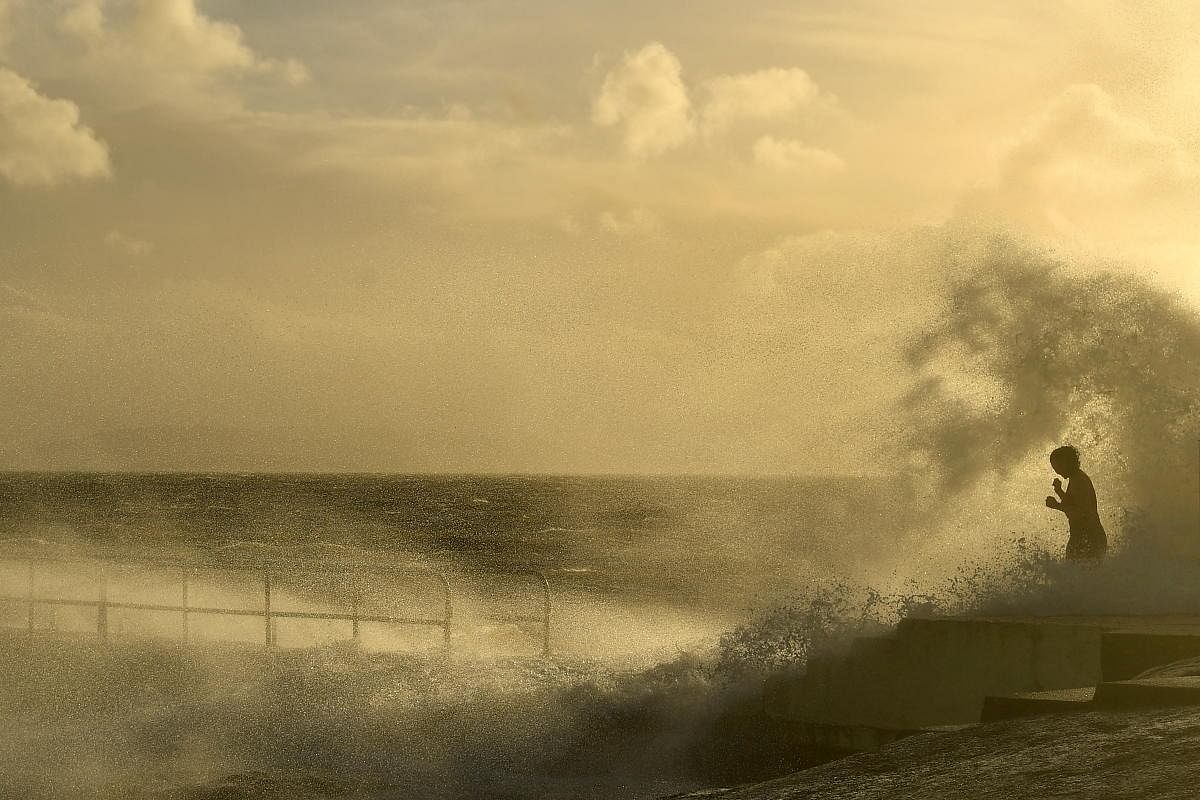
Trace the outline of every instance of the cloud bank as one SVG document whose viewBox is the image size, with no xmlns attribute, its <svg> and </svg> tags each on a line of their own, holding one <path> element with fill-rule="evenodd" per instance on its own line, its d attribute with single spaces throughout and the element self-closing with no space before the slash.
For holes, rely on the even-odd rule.
<svg viewBox="0 0 1200 800">
<path fill-rule="evenodd" d="M 694 136 L 696 127 L 689 95 L 682 79 L 682 66 L 678 58 L 660 43 L 650 43 L 635 53 L 627 53 L 621 64 L 608 74 L 593 106 L 593 121 L 602 126 L 622 125 L 625 150 L 634 156 L 641 157 L 658 155 L 682 145 Z"/>
<path fill-rule="evenodd" d="M 877 0 L 821 7 L 769 0 L 744 8 L 714 1 L 646 6 L 636 16 L 609 2 L 403 3 L 231 2 L 227 0 L 10 0 L 0 144 L 0 267 L 7 284 L 43 305 L 6 301 L 0 371 L 17 398 L 0 407 L 0 441 L 22 442 L 28 467 L 59 437 L 91 442 L 97 429 L 147 430 L 166 425 L 312 430 L 309 466 L 333 466 L 319 443 L 340 442 L 336 466 L 365 453 L 359 468 L 790 472 L 873 469 L 868 441 L 893 422 L 880 409 L 906 386 L 893 346 L 937 292 L 917 265 L 946 264 L 941 245 L 884 246 L 883 240 L 962 224 L 1009 230 L 1063 255 L 1085 250 L 1125 272 L 1145 272 L 1200 299 L 1194 39 L 1200 20 L 1186 4 L 1163 3 L 1126 13 L 1118 3 L 1071 4 L 1048 11 L 1018 4 L 965 5 L 942 0 L 920 8 Z"/>
<path fill-rule="evenodd" d="M 724 132 L 741 120 L 769 120 L 783 118 L 817 102 L 821 95 L 820 89 L 806 71 L 800 69 L 773 68 L 752 73 L 719 76 L 707 82 L 706 88 L 709 98 L 702 112 L 702 127 L 706 135 L 713 136 Z"/>
<path fill-rule="evenodd" d="M 112 167 L 107 147 L 92 130 L 81 124 L 79 108 L 69 100 L 53 99 L 41 95 L 28 80 L 10 70 L 0 67 L 0 177 L 19 187 L 52 187 L 68 181 L 102 178 L 112 175 Z"/>
<path fill-rule="evenodd" d="M 191 108 L 228 107 L 238 103 L 229 83 L 248 77 L 267 77 L 296 87 L 310 79 L 305 66 L 296 59 L 274 59 L 260 55 L 245 43 L 243 33 L 237 25 L 208 17 L 197 9 L 194 0 L 76 0 L 59 18 L 59 27 L 84 47 L 84 60 L 89 70 L 102 70 L 109 86 L 118 89 L 128 102 L 161 102 Z"/>
</svg>

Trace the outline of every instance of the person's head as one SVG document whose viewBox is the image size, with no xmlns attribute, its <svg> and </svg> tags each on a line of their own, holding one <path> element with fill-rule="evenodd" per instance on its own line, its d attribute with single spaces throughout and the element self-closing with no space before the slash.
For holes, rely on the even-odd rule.
<svg viewBox="0 0 1200 800">
<path fill-rule="evenodd" d="M 1069 478 L 1080 470 L 1080 459 L 1078 451 L 1072 446 L 1067 445 L 1056 448 L 1050 453 L 1050 463 L 1054 471 L 1063 477 Z"/>
</svg>

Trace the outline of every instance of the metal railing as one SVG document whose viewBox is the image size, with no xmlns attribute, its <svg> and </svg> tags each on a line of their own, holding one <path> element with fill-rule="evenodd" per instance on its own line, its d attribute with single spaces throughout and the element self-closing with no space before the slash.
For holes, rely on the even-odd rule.
<svg viewBox="0 0 1200 800">
<path fill-rule="evenodd" d="M 538 615 L 523 615 L 519 614 L 497 615 L 488 615 L 488 619 L 495 621 L 520 625 L 524 623 L 540 625 L 541 635 L 542 655 L 548 658 L 551 654 L 551 617 L 552 611 L 551 592 L 548 578 L 545 573 L 534 571 L 518 571 L 503 574 L 510 576 L 529 576 L 536 580 L 542 596 L 542 613 Z"/>
<path fill-rule="evenodd" d="M 425 568 L 373 569 L 341 564 L 349 573 L 351 584 L 350 600 L 346 611 L 311 611 L 283 610 L 273 605 L 273 575 L 330 575 L 330 569 L 296 562 L 277 562 L 253 567 L 154 561 L 120 561 L 116 566 L 178 573 L 180 604 L 118 601 L 109 597 L 109 562 L 71 558 L 0 555 L 0 562 L 26 564 L 27 590 L 24 595 L 0 594 L 0 604 L 13 603 L 27 605 L 27 631 L 32 635 L 35 631 L 35 611 L 38 606 L 96 608 L 96 637 L 105 642 L 110 639 L 109 614 L 112 609 L 179 614 L 180 640 L 187 644 L 191 639 L 191 620 L 197 616 L 214 615 L 263 618 L 263 645 L 276 647 L 276 621 L 291 619 L 351 622 L 351 640 L 360 641 L 362 623 L 441 628 L 445 653 L 449 655 L 452 649 L 452 632 L 455 619 L 453 598 L 449 577 L 442 571 Z M 435 577 L 440 586 L 443 612 L 440 617 L 416 617 L 362 613 L 361 579 L 366 576 L 383 577 Z M 262 608 L 233 608 L 191 604 L 190 597 L 194 576 L 201 571 L 258 575 L 261 579 Z M 36 590 L 39 564 L 92 568 L 96 590 L 95 600 L 38 595 Z M 542 591 L 542 614 L 493 616 L 488 619 L 516 624 L 531 623 L 540 625 L 542 656 L 551 655 L 551 596 L 548 578 L 542 572 L 517 572 L 510 575 L 528 575 L 536 578 Z"/>
</svg>

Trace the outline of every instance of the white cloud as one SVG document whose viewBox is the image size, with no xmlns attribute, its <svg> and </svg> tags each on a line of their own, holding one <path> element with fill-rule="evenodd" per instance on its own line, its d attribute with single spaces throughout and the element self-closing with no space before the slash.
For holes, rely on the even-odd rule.
<svg viewBox="0 0 1200 800">
<path fill-rule="evenodd" d="M 47 187 L 75 179 L 101 178 L 111 175 L 111 165 L 107 148 L 90 129 L 80 124 L 78 107 L 71 101 L 44 97 L 23 77 L 9 70 L 0 68 L 0 175 L 14 185 Z"/>
<path fill-rule="evenodd" d="M 844 171 L 846 167 L 845 163 L 837 154 L 827 150 L 810 146 L 796 140 L 778 139 L 771 136 L 763 136 L 757 140 L 753 148 L 754 159 L 758 164 L 775 170 L 803 172 L 813 174 L 830 174 Z"/>
<path fill-rule="evenodd" d="M 601 229 L 617 237 L 625 237 L 633 235 L 646 235 L 655 233 L 661 229 L 661 221 L 651 210 L 641 207 L 635 207 L 622 214 L 611 211 L 602 212 L 597 220 Z"/>
<path fill-rule="evenodd" d="M 1058 246 L 1100 252 L 1106 258 L 1124 258 L 1184 276 L 1192 291 L 1200 291 L 1194 275 L 1200 247 L 1195 221 L 1200 212 L 1200 164 L 1179 139 L 1163 133 L 1144 120 L 1119 109 L 1113 97 L 1097 85 L 1081 84 L 1068 87 L 1026 123 L 1020 133 L 1001 147 L 994 175 L 966 195 L 958 210 L 961 217 L 1011 227 Z"/>
<path fill-rule="evenodd" d="M 1023 186 L 1041 189 L 1069 186 L 1087 192 L 1119 192 L 1144 188 L 1148 183 L 1161 187 L 1195 179 L 1198 173 L 1196 162 L 1178 140 L 1157 132 L 1145 121 L 1118 111 L 1111 96 L 1097 85 L 1084 84 L 1069 87 L 1028 125 L 1003 156 L 999 178 L 1001 187 L 1014 188 Z"/>
<path fill-rule="evenodd" d="M 59 19 L 60 28 L 84 44 L 93 68 L 103 70 L 105 79 L 116 81 L 135 99 L 183 103 L 210 102 L 221 97 L 222 81 L 249 76 L 264 76 L 293 85 L 305 82 L 309 76 L 304 66 L 294 59 L 280 60 L 260 56 L 243 41 L 243 32 L 237 25 L 207 17 L 196 8 L 195 0 L 77 0 Z"/>
<path fill-rule="evenodd" d="M 915 229 L 891 231 L 826 231 L 786 237 L 765 250 L 745 256 L 735 267 L 734 274 L 740 293 L 731 299 L 730 313 L 741 326 L 771 331 L 771 337 L 807 339 L 815 329 L 827 330 L 832 340 L 855 339 L 864 335 L 890 349 L 898 347 L 904 336 L 926 322 L 936 307 L 947 267 L 946 256 L 952 238 L 945 229 Z"/>
<path fill-rule="evenodd" d="M 153 243 L 124 233 L 118 230 L 111 230 L 105 237 L 105 244 L 111 248 L 131 257 L 138 257 L 149 255 L 154 249 Z"/>
<path fill-rule="evenodd" d="M 624 125 L 624 141 L 627 152 L 638 157 L 655 156 L 680 146 L 694 137 L 695 128 L 690 97 L 682 79 L 682 67 L 677 57 L 661 43 L 650 43 L 636 53 L 627 54 L 621 64 L 607 75 L 593 106 L 593 121 L 602 126 Z"/>
<path fill-rule="evenodd" d="M 803 69 L 773 68 L 751 73 L 720 76 L 707 82 L 706 86 L 709 98 L 702 112 L 702 128 L 707 137 L 725 132 L 739 119 L 768 120 L 783 118 L 817 102 L 821 97 L 820 88 Z"/>
<path fill-rule="evenodd" d="M 703 84 L 708 98 L 697 119 L 679 59 L 660 43 L 650 43 L 636 53 L 627 54 L 620 65 L 608 73 L 593 106 L 593 122 L 605 126 L 623 125 L 626 152 L 638 157 L 656 156 L 681 146 L 694 138 L 698 130 L 711 140 L 728 132 L 740 121 L 784 122 L 801 110 L 822 102 L 830 102 L 806 71 L 798 68 L 773 68 L 755 72 L 717 76 Z M 845 167 L 838 155 L 797 142 L 763 136 L 754 147 L 757 162 L 776 169 L 834 171 Z"/>
</svg>

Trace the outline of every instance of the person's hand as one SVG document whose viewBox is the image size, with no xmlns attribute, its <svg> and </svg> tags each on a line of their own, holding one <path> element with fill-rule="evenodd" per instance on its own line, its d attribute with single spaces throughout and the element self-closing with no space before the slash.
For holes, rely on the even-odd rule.
<svg viewBox="0 0 1200 800">
<path fill-rule="evenodd" d="M 1059 504 L 1055 497 L 1050 496 L 1045 497 L 1045 505 L 1049 508 L 1059 508 Z"/>
<path fill-rule="evenodd" d="M 1054 489 L 1060 491 L 1062 490 L 1062 483 L 1061 479 L 1056 477 L 1052 483 Z"/>
</svg>

